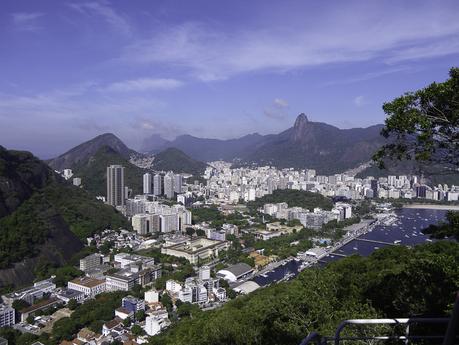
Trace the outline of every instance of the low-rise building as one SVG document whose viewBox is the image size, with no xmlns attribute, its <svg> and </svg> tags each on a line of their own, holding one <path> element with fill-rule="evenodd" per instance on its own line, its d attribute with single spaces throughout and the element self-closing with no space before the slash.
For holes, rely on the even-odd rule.
<svg viewBox="0 0 459 345">
<path fill-rule="evenodd" d="M 67 287 L 72 290 L 83 292 L 85 294 L 85 298 L 93 298 L 97 295 L 106 291 L 106 282 L 102 280 L 97 279 L 88 277 L 80 277 L 70 281 L 69 280 Z"/>
<path fill-rule="evenodd" d="M 190 263 L 195 264 L 201 259 L 206 259 L 210 257 L 217 257 L 221 251 L 226 251 L 230 247 L 230 243 L 226 241 L 220 241 L 212 240 L 205 238 L 200 237 L 191 240 L 187 240 L 185 243 L 182 243 L 168 247 L 162 247 L 161 252 L 165 254 L 178 257 L 182 257 L 188 260 Z"/>
<path fill-rule="evenodd" d="M 80 260 L 80 270 L 84 272 L 90 271 L 95 269 L 102 265 L 102 257 L 99 253 L 95 253 L 90 255 L 89 255 L 81 259 Z"/>
<path fill-rule="evenodd" d="M 0 328 L 2 327 L 6 327 L 11 326 L 15 324 L 15 310 L 11 307 L 7 305 L 1 304 L 0 305 Z"/>
<path fill-rule="evenodd" d="M 135 313 L 142 310 L 143 312 L 145 309 L 145 301 L 141 299 L 133 297 L 134 296 L 127 296 L 122 299 L 122 307 L 131 312 Z"/>
<path fill-rule="evenodd" d="M 114 273 L 106 275 L 106 288 L 108 292 L 115 291 L 128 291 L 133 288 L 135 284 L 138 284 L 139 278 L 139 274 L 136 272 L 132 272 L 129 270 L 120 270 Z"/>
<path fill-rule="evenodd" d="M 153 336 L 159 334 L 163 329 L 167 328 L 170 324 L 170 322 L 168 318 L 166 312 L 165 316 L 153 315 L 155 316 L 147 316 L 146 320 L 145 321 L 145 331 L 149 336 Z"/>
<path fill-rule="evenodd" d="M 253 268 L 247 264 L 243 263 L 239 263 L 218 271 L 217 273 L 217 277 L 225 280 L 229 282 L 236 282 L 236 281 L 246 277 L 252 273 L 253 272 Z"/>
<path fill-rule="evenodd" d="M 31 287 L 26 288 L 3 295 L 2 296 L 3 302 L 10 306 L 11 306 L 15 300 L 23 300 L 32 305 L 37 299 L 42 299 L 46 295 L 52 293 L 56 289 L 56 285 L 52 281 L 52 279 L 48 279 L 46 280 L 38 281 Z"/>
<path fill-rule="evenodd" d="M 86 297 L 84 292 L 70 289 L 62 289 L 58 294 L 57 292 L 56 297 L 63 301 L 66 305 L 69 301 L 73 299 L 80 303 L 84 301 Z"/>
</svg>

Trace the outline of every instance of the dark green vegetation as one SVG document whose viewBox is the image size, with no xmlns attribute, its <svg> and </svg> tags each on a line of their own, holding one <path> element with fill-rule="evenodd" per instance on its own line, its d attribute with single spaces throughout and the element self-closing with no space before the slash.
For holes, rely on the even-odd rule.
<svg viewBox="0 0 459 345">
<path fill-rule="evenodd" d="M 394 161 L 402 161 L 401 166 L 408 164 L 418 164 L 419 170 L 425 170 L 424 175 L 433 176 L 434 182 L 453 183 L 459 180 L 458 174 L 455 170 L 459 165 L 459 139 L 458 135 L 459 129 L 459 68 L 452 68 L 449 73 L 450 78 L 441 83 L 433 83 L 422 89 L 412 92 L 408 92 L 390 102 L 384 104 L 383 109 L 387 116 L 382 135 L 390 140 L 374 155 L 374 159 L 380 167 L 388 166 L 393 169 Z M 434 172 L 428 170 L 436 168 L 440 171 Z"/>
<path fill-rule="evenodd" d="M 407 317 L 411 315 L 445 315 L 454 299 L 455 293 L 459 287 L 459 243 L 439 242 L 434 244 L 418 246 L 413 249 L 398 246 L 379 250 L 367 258 L 356 256 L 346 258 L 331 264 L 324 268 L 308 269 L 302 272 L 297 279 L 259 290 L 247 296 L 239 297 L 217 310 L 195 314 L 190 318 L 186 318 L 160 336 L 152 338 L 150 344 L 188 344 L 192 345 L 229 344 L 296 344 L 312 330 L 317 330 L 324 335 L 330 335 L 342 319 L 373 317 Z"/>
<path fill-rule="evenodd" d="M 107 183 L 106 177 L 107 167 L 114 164 L 120 165 L 124 166 L 125 170 L 124 173 L 125 185 L 132 189 L 134 194 L 141 194 L 143 186 L 142 185 L 143 182 L 142 177 L 146 171 L 138 167 L 131 163 L 119 153 L 110 147 L 108 146 L 104 146 L 98 149 L 94 155 L 89 157 L 88 160 L 80 162 L 72 167 L 75 177 L 81 177 L 83 187 L 92 194 L 97 196 L 99 195 L 106 196 Z"/>
<path fill-rule="evenodd" d="M 220 212 L 216 206 L 212 206 L 210 207 L 205 207 L 197 208 L 193 209 L 192 214 L 193 222 L 194 224 L 202 222 L 210 222 L 212 227 L 221 228 L 224 223 L 233 224 L 241 228 L 247 227 L 248 223 L 244 216 L 238 212 L 234 212 L 233 214 L 225 215 Z"/>
<path fill-rule="evenodd" d="M 97 232 L 109 228 L 129 227 L 128 223 L 121 214 L 117 213 L 113 208 L 93 199 L 84 191 L 72 186 L 57 182 L 53 182 L 36 192 L 14 212 L 0 220 L 0 264 L 3 268 L 26 257 L 32 257 L 40 253 L 40 245 L 45 243 L 51 234 L 55 236 L 57 241 L 68 240 L 75 243 L 78 251 L 82 246 L 80 241 Z"/>
<path fill-rule="evenodd" d="M 112 208 L 92 198 L 87 192 L 71 185 L 58 176 L 45 164 L 26 152 L 10 151 L 0 148 L 0 179 L 7 182 L 9 186 L 16 186 L 14 192 L 10 190 L 6 198 L 2 192 L 0 196 L 0 204 L 8 205 L 8 214 L 0 219 L 0 268 L 4 269 L 26 258 L 34 258 L 26 269 L 28 274 L 18 276 L 20 271 L 0 272 L 0 285 L 23 284 L 33 279 L 31 271 L 45 265 L 58 266 L 64 264 L 75 254 L 82 249 L 82 240 L 96 232 L 108 228 L 129 227 L 128 221 Z"/>
<path fill-rule="evenodd" d="M 197 176 L 202 175 L 207 165 L 200 161 L 195 160 L 191 158 L 183 152 L 178 149 L 174 148 L 168 148 L 163 151 L 155 155 L 153 163 L 153 169 L 159 171 L 173 171 L 176 173 L 188 173 Z"/>
<path fill-rule="evenodd" d="M 328 198 L 325 197 L 318 193 L 314 193 L 306 191 L 298 190 L 284 189 L 286 190 L 275 190 L 272 194 L 263 196 L 262 198 L 258 198 L 254 201 L 248 202 L 247 206 L 253 210 L 263 206 L 264 204 L 269 203 L 277 203 L 286 202 L 289 207 L 302 207 L 311 211 L 316 207 L 319 207 L 325 210 L 331 210 L 333 206 L 333 202 Z"/>
<path fill-rule="evenodd" d="M 452 237 L 458 241 L 459 241 L 459 212 L 448 211 L 446 218 L 446 222 L 441 223 L 437 225 L 431 225 L 422 231 L 424 234 L 430 234 L 432 238 L 441 239 L 448 238 Z"/>
<path fill-rule="evenodd" d="M 70 317 L 61 319 L 54 324 L 51 337 L 55 344 L 64 339 L 68 340 L 72 339 L 81 328 L 86 327 L 90 328 L 92 331 L 100 333 L 102 328 L 103 323 L 112 320 L 114 316 L 113 311 L 121 305 L 121 299 L 128 294 L 125 292 L 115 292 L 111 293 L 105 293 L 98 295 L 95 299 L 78 306 Z"/>
<path fill-rule="evenodd" d="M 9 340 L 9 344 L 15 345 L 29 345 L 36 341 L 40 341 L 46 345 L 51 345 L 60 343 L 60 341 L 73 339 L 78 331 L 84 327 L 87 327 L 96 333 L 101 333 L 103 323 L 114 319 L 113 310 L 121 305 L 121 299 L 128 294 L 124 292 L 115 292 L 111 293 L 104 293 L 99 295 L 93 300 L 91 300 L 81 305 L 75 306 L 74 312 L 70 317 L 66 317 L 59 320 L 54 324 L 53 329 L 50 335 L 45 333 L 39 336 L 26 333 L 22 335 L 20 332 L 10 328 L 0 328 L 0 336 Z"/>
<path fill-rule="evenodd" d="M 157 289 L 164 289 L 166 284 L 167 280 L 171 279 L 182 282 L 187 278 L 195 274 L 193 267 L 186 259 L 172 256 L 164 254 L 162 254 L 160 249 L 147 249 L 136 252 L 140 255 L 152 257 L 155 259 L 155 263 L 160 263 L 162 266 L 162 276 L 154 282 Z M 171 266 L 174 264 L 176 267 Z"/>
</svg>

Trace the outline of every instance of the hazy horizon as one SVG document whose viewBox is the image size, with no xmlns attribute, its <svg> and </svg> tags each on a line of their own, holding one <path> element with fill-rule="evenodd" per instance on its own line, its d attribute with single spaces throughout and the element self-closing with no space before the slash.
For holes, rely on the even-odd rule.
<svg viewBox="0 0 459 345">
<path fill-rule="evenodd" d="M 445 80 L 451 67 L 456 66 L 459 53 L 459 3 L 454 1 L 420 1 L 414 6 L 409 1 L 372 2 L 362 1 L 302 2 L 298 1 L 272 2 L 265 1 L 218 3 L 207 1 L 188 2 L 139 0 L 135 2 L 46 0 L 38 2 L 6 0 L 2 3 L 0 41 L 6 49 L 0 55 L 0 145 L 10 148 L 28 150 L 42 158 L 51 158 L 101 133 L 112 132 L 132 148 L 138 149 L 143 139 L 156 132 L 169 139 L 184 133 L 199 137 L 229 139 L 257 132 L 261 134 L 278 133 L 292 126 L 297 114 L 304 112 L 310 121 L 323 122 L 342 128 L 366 127 L 384 122 L 382 104 L 408 91 L 421 88 L 432 82 Z"/>
</svg>

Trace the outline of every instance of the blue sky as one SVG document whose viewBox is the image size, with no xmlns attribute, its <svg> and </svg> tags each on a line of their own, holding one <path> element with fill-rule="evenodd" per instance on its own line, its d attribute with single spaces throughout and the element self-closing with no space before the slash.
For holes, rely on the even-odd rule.
<svg viewBox="0 0 459 345">
<path fill-rule="evenodd" d="M 361 127 L 383 122 L 382 104 L 407 91 L 419 88 L 431 82 L 445 80 L 450 67 L 459 65 L 459 1 L 211 1 L 153 1 L 147 0 L 125 1 L 3 0 L 0 12 L 0 144 L 10 148 L 30 150 L 41 157 L 52 157 L 102 132 L 113 132 L 133 148 L 138 148 L 142 139 L 154 132 L 169 138 L 185 133 L 206 137 L 230 138 L 252 133 L 277 133 L 291 126 L 298 113 L 305 112 L 310 120 L 329 123 L 342 128 Z"/>
</svg>

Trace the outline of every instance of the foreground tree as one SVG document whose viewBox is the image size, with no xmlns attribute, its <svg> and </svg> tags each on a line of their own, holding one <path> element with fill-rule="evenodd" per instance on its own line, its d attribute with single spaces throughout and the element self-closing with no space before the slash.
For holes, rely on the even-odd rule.
<svg viewBox="0 0 459 345">
<path fill-rule="evenodd" d="M 459 169 L 459 68 L 452 68 L 449 74 L 450 78 L 442 83 L 433 83 L 426 87 L 414 92 L 409 92 L 383 105 L 383 109 L 387 116 L 382 135 L 389 139 L 389 143 L 383 146 L 374 156 L 374 160 L 378 162 L 380 167 L 384 167 L 384 162 L 386 158 L 400 160 L 408 159 L 426 163 L 448 165 L 450 169 Z"/>
</svg>

